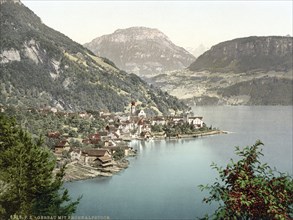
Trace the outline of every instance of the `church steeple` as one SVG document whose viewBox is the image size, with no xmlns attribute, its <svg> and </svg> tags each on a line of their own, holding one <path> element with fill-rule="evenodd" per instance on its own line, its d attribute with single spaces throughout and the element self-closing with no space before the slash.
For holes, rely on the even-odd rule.
<svg viewBox="0 0 293 220">
<path fill-rule="evenodd" d="M 134 115 L 136 110 L 135 105 L 136 104 L 135 101 L 133 101 L 131 102 L 130 115 L 134 116 L 132 115 Z"/>
</svg>

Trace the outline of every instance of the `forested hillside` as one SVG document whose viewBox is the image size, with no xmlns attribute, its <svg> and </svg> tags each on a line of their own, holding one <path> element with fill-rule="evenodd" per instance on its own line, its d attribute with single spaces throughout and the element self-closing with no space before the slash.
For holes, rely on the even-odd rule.
<svg viewBox="0 0 293 220">
<path fill-rule="evenodd" d="M 179 110 L 184 109 L 186 106 L 176 98 L 169 95 L 161 90 L 151 87 L 137 76 L 120 70 L 108 59 L 98 57 L 88 50 L 61 33 L 50 28 L 43 24 L 39 17 L 21 3 L 9 1 L 1 1 L 0 22 L 1 33 L 0 42 L 0 62 L 1 66 L 0 99 L 0 104 L 41 108 L 45 106 L 50 107 L 56 107 L 60 109 L 74 111 L 90 109 L 96 110 L 125 111 L 132 100 L 144 104 L 144 107 L 154 114 L 163 113 L 167 113 L 170 109 Z"/>
</svg>

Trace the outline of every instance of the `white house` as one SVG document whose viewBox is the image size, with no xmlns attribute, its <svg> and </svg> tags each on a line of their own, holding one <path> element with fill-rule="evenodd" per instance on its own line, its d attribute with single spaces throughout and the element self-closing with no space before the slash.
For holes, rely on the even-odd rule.
<svg viewBox="0 0 293 220">
<path fill-rule="evenodd" d="M 161 117 L 157 116 L 158 117 L 154 117 L 151 122 L 152 125 L 165 125 L 166 123 L 166 119 L 165 121 L 164 117 Z"/>
<path fill-rule="evenodd" d="M 131 122 L 129 121 L 125 121 L 127 122 L 124 122 L 120 124 L 118 129 L 122 132 L 120 133 L 129 133 L 132 127 Z"/>
<path fill-rule="evenodd" d="M 77 160 L 79 161 L 81 157 L 82 153 L 82 151 L 78 148 L 71 148 L 69 152 L 70 152 L 69 155 L 70 153 L 70 157 L 72 161 Z"/>
<path fill-rule="evenodd" d="M 130 116 L 128 115 L 121 115 L 117 118 L 121 121 L 119 122 L 125 122 L 130 120 Z"/>
<path fill-rule="evenodd" d="M 199 128 L 203 127 L 203 122 L 204 124 L 203 119 L 203 117 L 195 116 L 197 117 L 191 116 L 193 117 L 188 117 L 187 121 L 188 123 L 193 125 L 197 128 Z"/>
<path fill-rule="evenodd" d="M 145 114 L 144 110 L 139 110 L 137 115 L 138 117 L 142 117 L 145 118 L 146 116 L 146 112 Z"/>
<path fill-rule="evenodd" d="M 184 118 L 180 116 L 173 116 L 172 118 L 172 122 L 175 124 L 182 123 L 184 122 Z"/>
</svg>

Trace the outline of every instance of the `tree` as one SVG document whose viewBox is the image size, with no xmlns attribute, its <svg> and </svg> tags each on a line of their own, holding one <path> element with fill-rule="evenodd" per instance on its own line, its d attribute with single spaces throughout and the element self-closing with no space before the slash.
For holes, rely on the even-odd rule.
<svg viewBox="0 0 293 220">
<path fill-rule="evenodd" d="M 153 132 L 163 132 L 163 126 L 160 124 L 155 124 L 151 126 L 152 133 Z"/>
<path fill-rule="evenodd" d="M 259 147 L 264 144 L 258 141 L 252 146 L 246 147 L 242 150 L 236 147 L 236 154 L 242 158 L 237 162 L 232 161 L 224 168 L 212 164 L 213 169 L 218 170 L 221 180 L 212 184 L 214 185 L 200 186 L 201 190 L 208 190 L 210 195 L 209 197 L 204 199 L 203 201 L 210 204 L 212 201 L 216 201 L 220 203 L 219 207 L 211 217 L 214 219 L 292 219 L 293 207 L 293 183 L 292 178 L 286 174 L 273 170 L 266 164 L 261 164 L 258 157 L 263 156 Z"/>
<path fill-rule="evenodd" d="M 117 149 L 113 155 L 113 158 L 116 160 L 120 160 L 124 158 L 125 156 L 125 152 L 123 148 L 120 147 L 118 148 Z"/>
<path fill-rule="evenodd" d="M 55 159 L 50 151 L 43 147 L 41 139 L 34 141 L 29 134 L 18 126 L 15 120 L 8 117 L 1 113 L 0 114 L 0 201 L 0 219 L 9 219 L 11 215 L 32 216 L 70 216 L 75 210 L 80 198 L 76 202 L 71 202 L 68 192 L 63 186 L 64 166 L 54 177 L 53 172 L 55 165 Z"/>
</svg>

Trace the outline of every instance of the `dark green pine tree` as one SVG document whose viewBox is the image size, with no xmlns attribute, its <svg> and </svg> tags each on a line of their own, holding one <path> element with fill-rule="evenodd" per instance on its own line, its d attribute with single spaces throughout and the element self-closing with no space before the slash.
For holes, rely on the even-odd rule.
<svg viewBox="0 0 293 220">
<path fill-rule="evenodd" d="M 9 118 L 0 112 L 0 219 L 9 219 L 11 215 L 36 216 L 69 216 L 74 213 L 80 199 L 74 202 L 71 201 L 67 190 L 62 187 L 63 183 L 62 179 L 64 175 L 64 167 L 54 176 L 53 172 L 56 160 L 50 151 L 43 147 L 41 139 L 34 141 L 29 134 L 25 131 L 16 123 L 14 119 Z"/>
</svg>

